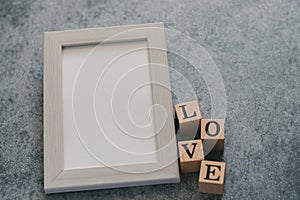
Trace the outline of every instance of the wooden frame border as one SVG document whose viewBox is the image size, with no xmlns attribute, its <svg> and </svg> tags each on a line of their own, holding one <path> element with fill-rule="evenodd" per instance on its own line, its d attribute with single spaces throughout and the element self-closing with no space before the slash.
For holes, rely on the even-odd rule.
<svg viewBox="0 0 300 200">
<path fill-rule="evenodd" d="M 168 66 L 163 22 L 150 24 L 85 29 L 68 31 L 48 32 L 44 33 L 44 189 L 46 193 L 62 192 L 84 190 L 145 185 L 164 183 L 174 183 L 180 181 L 177 159 L 177 152 L 174 123 L 173 122 L 173 111 L 171 93 L 160 87 L 152 86 L 153 98 L 154 104 L 159 104 L 163 106 L 169 116 L 157 139 L 158 148 L 163 148 L 168 146 L 165 151 L 159 153 L 159 163 L 163 168 L 152 172 L 141 174 L 130 174 L 114 170 L 107 167 L 69 170 L 64 170 L 63 135 L 62 100 L 62 48 L 66 46 L 70 46 L 94 44 L 100 43 L 113 35 L 128 31 L 128 34 L 124 34 L 117 39 L 126 40 L 146 38 L 149 46 L 162 50 L 149 49 L 150 70 L 151 78 L 153 82 L 162 84 L 170 88 L 169 71 L 159 67 L 152 67 L 152 63 Z M 161 120 L 159 115 L 154 112 L 156 124 Z M 151 168 L 151 165 L 142 167 Z"/>
</svg>

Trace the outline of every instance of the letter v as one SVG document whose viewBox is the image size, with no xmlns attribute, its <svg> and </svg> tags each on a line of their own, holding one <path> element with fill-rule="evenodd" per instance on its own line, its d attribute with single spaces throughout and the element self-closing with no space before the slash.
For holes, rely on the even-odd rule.
<svg viewBox="0 0 300 200">
<path fill-rule="evenodd" d="M 192 143 L 193 147 L 192 154 L 188 148 L 188 144 L 182 144 L 182 145 L 184 148 L 186 152 L 191 159 L 193 158 L 194 153 L 197 143 Z"/>
</svg>

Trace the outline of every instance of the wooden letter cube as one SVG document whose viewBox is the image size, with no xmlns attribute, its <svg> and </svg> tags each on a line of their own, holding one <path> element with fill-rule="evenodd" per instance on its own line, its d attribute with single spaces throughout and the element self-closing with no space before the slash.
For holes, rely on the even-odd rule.
<svg viewBox="0 0 300 200">
<path fill-rule="evenodd" d="M 223 162 L 218 162 L 203 160 L 201 163 L 199 179 L 199 192 L 217 194 L 223 194 L 224 181 L 225 171 L 225 163 Z"/>
<path fill-rule="evenodd" d="M 175 105 L 175 111 L 178 119 L 179 125 L 178 138 L 181 140 L 193 140 L 197 134 L 198 130 L 200 126 L 200 119 L 202 118 L 199 107 L 197 101 L 190 101 L 192 102 L 188 102 Z"/>
<path fill-rule="evenodd" d="M 196 172 L 200 170 L 200 166 L 201 162 L 204 158 L 204 156 L 202 142 L 201 140 L 191 140 L 189 141 L 182 141 L 178 142 L 179 155 L 181 172 Z"/>
<path fill-rule="evenodd" d="M 200 137 L 203 141 L 203 145 L 205 154 L 206 155 L 213 149 L 219 151 L 223 151 L 224 149 L 224 119 L 201 119 L 201 131 Z"/>
</svg>

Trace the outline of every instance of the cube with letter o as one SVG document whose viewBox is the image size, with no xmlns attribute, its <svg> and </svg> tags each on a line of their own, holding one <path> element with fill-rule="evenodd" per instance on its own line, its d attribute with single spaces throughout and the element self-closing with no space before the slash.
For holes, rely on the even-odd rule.
<svg viewBox="0 0 300 200">
<path fill-rule="evenodd" d="M 213 149 L 219 151 L 223 151 L 224 149 L 224 119 L 201 119 L 201 124 L 200 133 L 201 131 L 200 137 L 203 141 L 204 151 L 206 156 L 209 152 L 209 151 Z"/>
</svg>

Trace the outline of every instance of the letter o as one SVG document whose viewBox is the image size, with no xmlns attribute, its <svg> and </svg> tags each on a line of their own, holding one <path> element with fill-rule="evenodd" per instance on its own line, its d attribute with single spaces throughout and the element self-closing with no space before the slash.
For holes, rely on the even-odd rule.
<svg viewBox="0 0 300 200">
<path fill-rule="evenodd" d="M 205 129 L 206 134 L 212 137 L 217 136 L 220 132 L 220 124 L 217 122 L 215 121 L 211 121 L 206 124 Z M 216 132 L 214 133 L 210 133 L 209 128 L 210 124 L 215 124 L 216 128 Z"/>
</svg>

